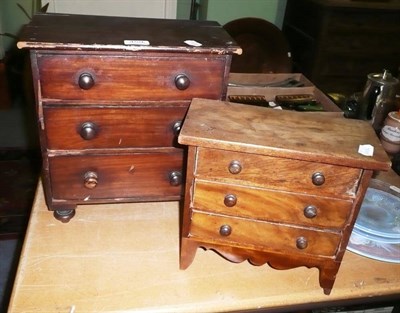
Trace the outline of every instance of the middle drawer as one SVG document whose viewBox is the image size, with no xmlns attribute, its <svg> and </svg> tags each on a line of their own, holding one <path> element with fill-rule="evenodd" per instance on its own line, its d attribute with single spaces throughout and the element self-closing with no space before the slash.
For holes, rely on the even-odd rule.
<svg viewBox="0 0 400 313">
<path fill-rule="evenodd" d="M 75 149 L 122 148 L 143 147 L 170 147 L 175 144 L 177 133 L 181 122 L 186 112 L 187 107 L 172 106 L 168 107 L 141 107 L 119 108 L 61 107 L 46 107 L 44 110 L 44 120 L 48 149 L 52 150 Z"/>
<path fill-rule="evenodd" d="M 234 216 L 251 218 L 257 220 L 262 220 L 274 222 L 335 229 L 341 229 L 347 222 L 352 207 L 353 201 L 331 198 L 327 198 L 290 192 L 284 192 L 273 190 L 237 185 L 216 183 L 211 181 L 204 181 L 196 179 L 193 195 L 193 207 L 199 210 Z"/>
</svg>

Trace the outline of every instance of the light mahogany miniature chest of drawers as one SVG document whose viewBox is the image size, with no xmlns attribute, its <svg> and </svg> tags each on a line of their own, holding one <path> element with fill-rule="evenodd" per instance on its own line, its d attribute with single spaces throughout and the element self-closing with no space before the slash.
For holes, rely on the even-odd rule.
<svg viewBox="0 0 400 313">
<path fill-rule="evenodd" d="M 276 269 L 286 269 L 300 266 L 317 267 L 320 272 L 320 284 L 326 294 L 330 293 L 363 198 L 374 170 L 389 170 L 390 162 L 371 126 L 365 121 L 349 120 L 333 113 L 308 113 L 276 110 L 226 102 L 201 99 L 194 99 L 189 109 L 178 139 L 180 143 L 189 146 L 180 256 L 181 268 L 185 270 L 192 262 L 198 247 L 215 250 L 230 261 L 237 262 L 248 260 L 255 265 L 269 264 Z M 360 145 L 371 144 L 375 149 L 372 157 L 357 153 Z"/>
<path fill-rule="evenodd" d="M 37 102 L 37 110 L 43 160 L 44 184 L 47 204 L 57 218 L 66 222 L 74 215 L 77 204 L 122 202 L 179 200 L 182 194 L 182 172 L 184 161 L 184 149 L 177 144 L 177 135 L 191 99 L 197 97 L 224 99 L 226 95 L 228 74 L 233 53 L 241 53 L 240 49 L 217 23 L 209 22 L 55 14 L 39 14 L 24 28 L 18 47 L 30 49 L 33 75 Z"/>
</svg>

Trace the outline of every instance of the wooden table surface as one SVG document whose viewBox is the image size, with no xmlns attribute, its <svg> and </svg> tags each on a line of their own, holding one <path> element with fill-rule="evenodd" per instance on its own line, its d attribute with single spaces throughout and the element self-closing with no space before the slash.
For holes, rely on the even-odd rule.
<svg viewBox="0 0 400 313">
<path fill-rule="evenodd" d="M 70 313 L 89 312 L 212 312 L 264 308 L 275 309 L 285 307 L 312 307 L 340 301 L 354 301 L 379 297 L 400 297 L 400 264 L 387 263 L 373 260 L 346 251 L 344 258 L 331 294 L 326 297 L 318 282 L 318 269 L 302 267 L 290 270 L 275 270 L 266 265 L 257 267 L 245 262 L 238 264 L 230 263 L 213 252 L 199 249 L 192 265 L 185 271 L 179 270 L 179 202 L 171 202 L 79 206 L 75 217 L 66 225 L 55 220 L 45 205 L 42 188 L 39 184 L 8 312 L 66 312 Z"/>
</svg>

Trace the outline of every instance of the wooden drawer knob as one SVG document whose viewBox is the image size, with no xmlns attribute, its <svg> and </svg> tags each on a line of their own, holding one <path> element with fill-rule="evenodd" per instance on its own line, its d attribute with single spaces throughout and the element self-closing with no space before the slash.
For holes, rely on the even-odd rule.
<svg viewBox="0 0 400 313">
<path fill-rule="evenodd" d="M 170 185 L 173 186 L 178 186 L 182 184 L 182 176 L 181 172 L 177 171 L 174 171 L 170 173 L 169 176 Z"/>
<path fill-rule="evenodd" d="M 98 182 L 98 177 L 97 173 L 92 171 L 89 171 L 85 173 L 84 178 L 84 186 L 89 189 L 93 189 L 97 186 Z"/>
<path fill-rule="evenodd" d="M 228 169 L 231 174 L 239 174 L 241 172 L 242 168 L 242 167 L 239 161 L 232 161 L 229 165 Z"/>
<path fill-rule="evenodd" d="M 95 81 L 93 77 L 90 73 L 83 73 L 79 76 L 78 83 L 78 84 L 81 89 L 88 90 L 92 88 L 95 84 Z"/>
<path fill-rule="evenodd" d="M 186 90 L 190 85 L 190 79 L 184 74 L 180 74 L 175 77 L 175 85 L 177 89 L 182 90 Z"/>
<path fill-rule="evenodd" d="M 85 140 L 90 140 L 97 136 L 97 127 L 95 123 L 91 122 L 84 122 L 81 126 L 80 132 L 80 136 Z"/>
<path fill-rule="evenodd" d="M 172 130 L 175 136 L 178 136 L 181 129 L 182 123 L 182 121 L 177 121 L 173 124 L 172 129 Z"/>
<path fill-rule="evenodd" d="M 231 226 L 227 225 L 222 225 L 220 228 L 219 232 L 221 236 L 229 236 L 231 234 L 232 230 Z"/>
<path fill-rule="evenodd" d="M 320 186 L 324 184 L 325 182 L 325 178 L 323 174 L 324 173 L 318 172 L 317 172 L 312 175 L 312 183 L 316 186 Z"/>
<path fill-rule="evenodd" d="M 313 205 L 309 205 L 305 207 L 303 211 L 304 212 L 304 216 L 310 219 L 316 217 L 317 215 L 317 208 Z"/>
<path fill-rule="evenodd" d="M 229 194 L 224 197 L 224 202 L 225 206 L 230 207 L 232 207 L 236 205 L 237 201 L 237 197 L 233 194 Z"/>
<path fill-rule="evenodd" d="M 307 248 L 308 244 L 308 242 L 306 238 L 304 237 L 298 237 L 296 241 L 296 246 L 297 248 L 302 250 Z"/>
</svg>

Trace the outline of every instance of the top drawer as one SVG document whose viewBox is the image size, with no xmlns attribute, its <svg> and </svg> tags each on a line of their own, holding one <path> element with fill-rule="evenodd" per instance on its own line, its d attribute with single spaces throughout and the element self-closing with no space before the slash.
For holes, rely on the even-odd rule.
<svg viewBox="0 0 400 313">
<path fill-rule="evenodd" d="M 101 101 L 131 101 L 190 100 L 195 97 L 200 97 L 216 99 L 220 99 L 225 87 L 224 80 L 226 63 L 230 56 L 199 55 L 190 57 L 185 54 L 175 56 L 162 54 L 158 55 L 149 55 L 143 54 L 113 56 L 109 55 L 51 54 L 38 54 L 37 59 L 41 88 L 42 98 L 70 100 Z"/>
<path fill-rule="evenodd" d="M 217 181 L 227 183 L 267 188 L 277 190 L 301 193 L 338 198 L 354 198 L 357 192 L 361 171 L 360 169 L 328 164 L 288 159 L 252 154 L 211 149 L 198 148 L 198 152 L 195 176 L 200 179 Z"/>
</svg>

